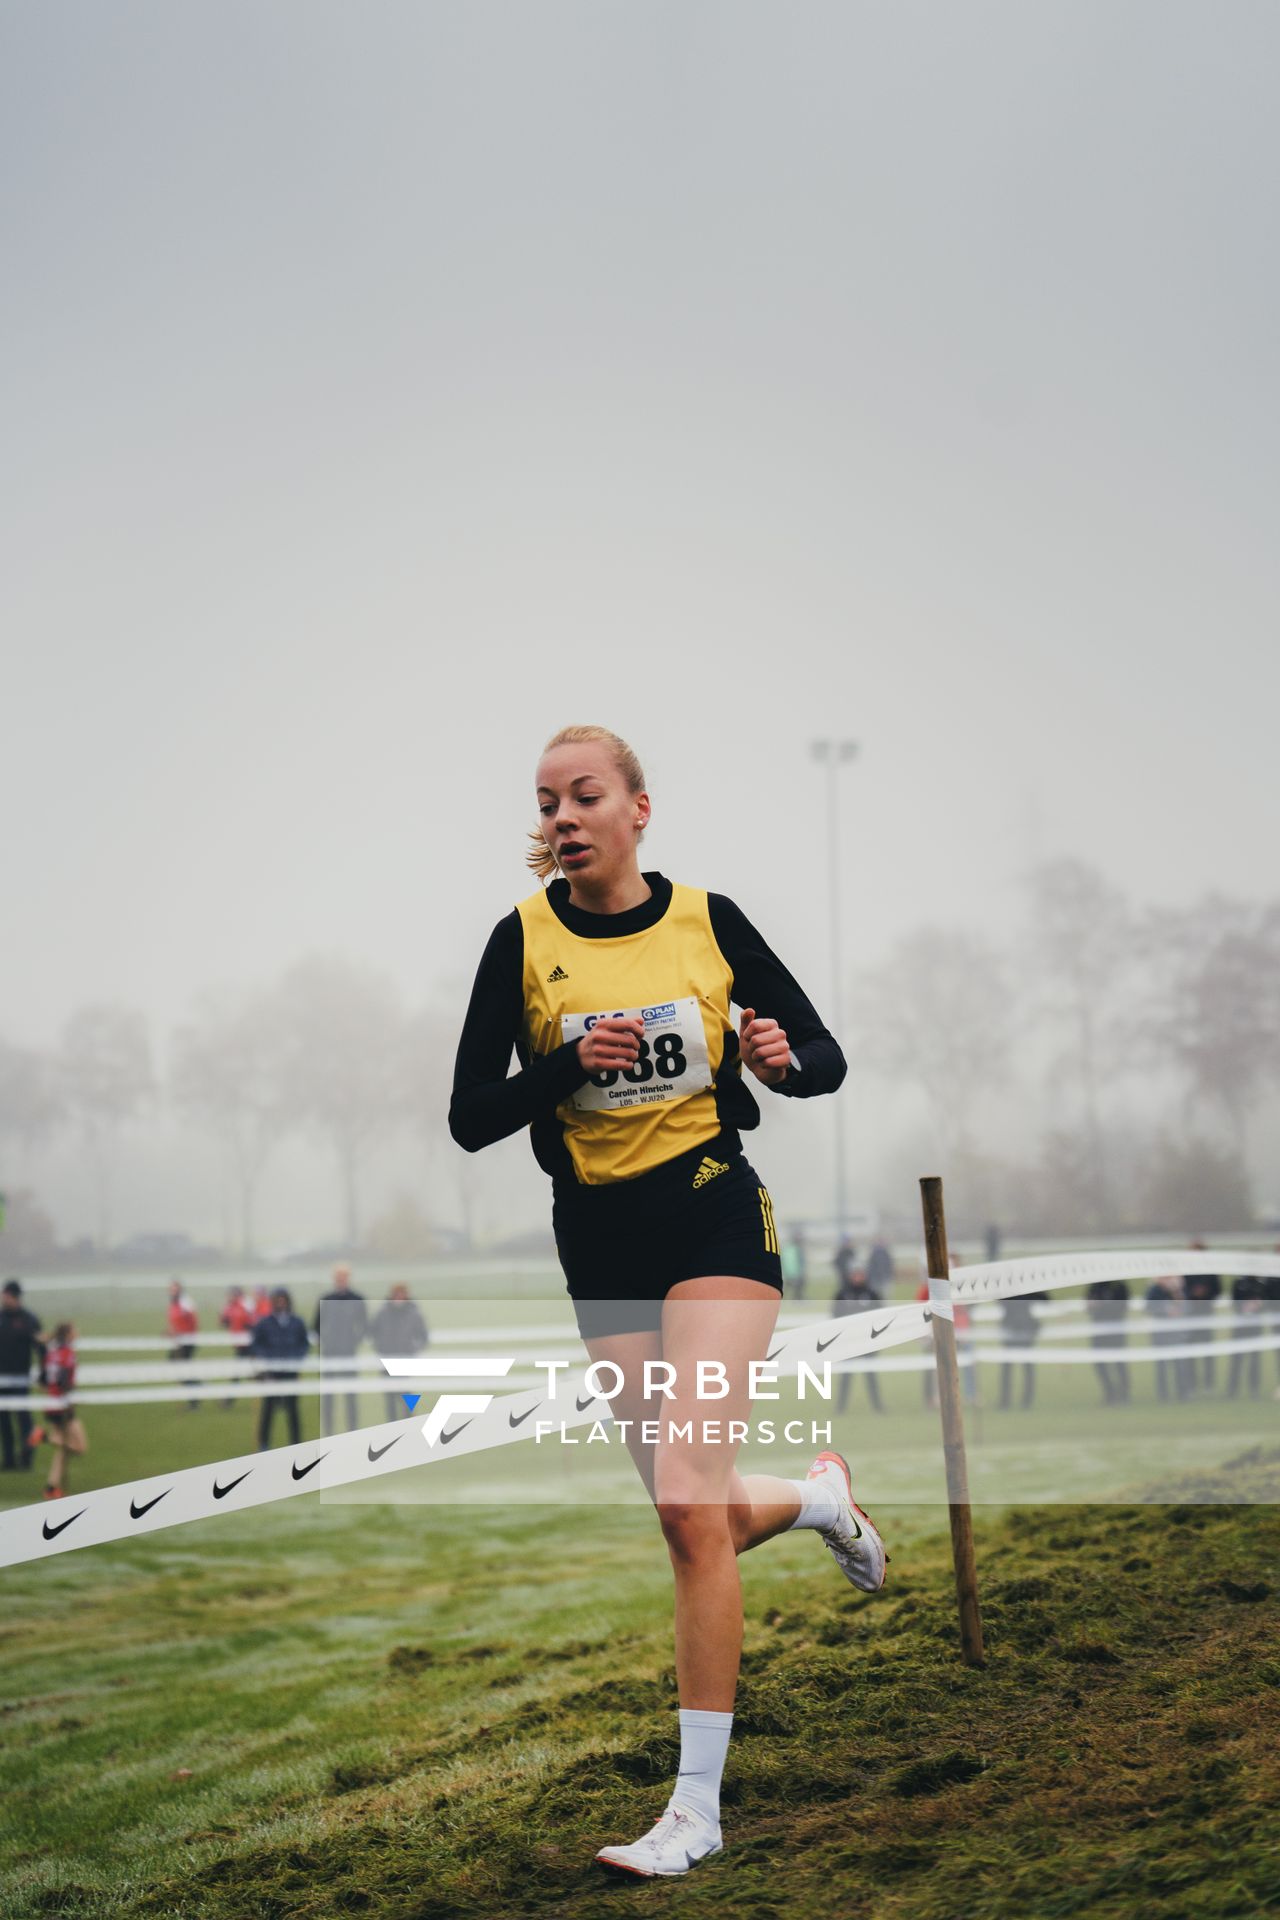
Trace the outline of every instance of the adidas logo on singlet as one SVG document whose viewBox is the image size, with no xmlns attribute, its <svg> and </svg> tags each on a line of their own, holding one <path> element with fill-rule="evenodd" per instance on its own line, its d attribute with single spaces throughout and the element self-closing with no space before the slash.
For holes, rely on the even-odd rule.
<svg viewBox="0 0 1280 1920">
<path fill-rule="evenodd" d="M 719 1175 L 729 1170 L 728 1163 L 719 1163 L 708 1157 L 704 1157 L 692 1181 L 692 1187 L 699 1188 Z"/>
<path fill-rule="evenodd" d="M 568 979 L 568 974 L 558 963 L 553 970 L 547 977 L 548 983 L 560 982 Z"/>
</svg>

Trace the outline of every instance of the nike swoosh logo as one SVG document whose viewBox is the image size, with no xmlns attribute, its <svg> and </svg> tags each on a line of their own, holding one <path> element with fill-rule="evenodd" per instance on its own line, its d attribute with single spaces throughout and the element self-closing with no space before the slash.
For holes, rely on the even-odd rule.
<svg viewBox="0 0 1280 1920">
<path fill-rule="evenodd" d="M 142 1517 L 164 1498 L 171 1489 L 166 1489 L 145 1504 L 141 1505 L 131 1499 L 130 1510 L 131 1519 L 138 1519 Z"/>
<path fill-rule="evenodd" d="M 368 1460 L 372 1463 L 377 1461 L 398 1442 L 402 1435 L 398 1435 L 379 1449 L 375 1449 L 371 1443 L 367 1449 Z"/>
<path fill-rule="evenodd" d="M 48 1519 L 44 1521 L 42 1531 L 45 1539 L 50 1540 L 57 1536 L 86 1510 L 80 1510 L 80 1512 L 72 1515 L 56 1525 L 51 1525 Z"/>
<path fill-rule="evenodd" d="M 863 1537 L 861 1528 L 856 1520 L 850 1515 L 851 1521 L 853 1526 L 855 1539 L 860 1539 Z"/>
<path fill-rule="evenodd" d="M 542 1403 L 539 1401 L 520 1415 L 509 1414 L 509 1427 L 513 1429 L 518 1427 L 533 1414 Z"/>
<path fill-rule="evenodd" d="M 319 1456 L 304 1467 L 300 1467 L 296 1462 L 292 1464 L 291 1469 L 292 1478 L 297 1481 L 305 1477 L 326 1458 L 328 1454 Z"/>
<path fill-rule="evenodd" d="M 450 1432 L 442 1432 L 440 1436 L 440 1445 L 447 1445 L 472 1423 L 471 1418 L 464 1421 L 457 1427 Z"/>
<path fill-rule="evenodd" d="M 600 1396 L 596 1395 L 589 1395 L 584 1398 L 576 1398 L 575 1402 L 577 1411 L 582 1412 L 594 1404 Z"/>
<path fill-rule="evenodd" d="M 878 1328 L 873 1327 L 870 1331 L 870 1336 L 873 1340 L 885 1332 L 892 1323 L 888 1321 Z"/>
<path fill-rule="evenodd" d="M 249 1477 L 252 1468 L 236 1480 L 223 1487 L 219 1487 L 215 1478 L 213 1489 L 213 1495 L 215 1499 L 221 1499 L 231 1492 L 236 1487 Z"/>
<path fill-rule="evenodd" d="M 820 1354 L 833 1344 L 841 1337 L 840 1333 L 826 1340 L 817 1342 L 816 1347 L 816 1351 Z"/>
<path fill-rule="evenodd" d="M 767 1363 L 775 1359 L 785 1348 L 785 1342 L 778 1347 L 769 1352 L 765 1357 Z"/>
</svg>

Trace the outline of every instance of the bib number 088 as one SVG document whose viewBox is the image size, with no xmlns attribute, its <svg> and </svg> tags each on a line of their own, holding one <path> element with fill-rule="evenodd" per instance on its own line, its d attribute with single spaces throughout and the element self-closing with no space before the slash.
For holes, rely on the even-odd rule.
<svg viewBox="0 0 1280 1920">
<path fill-rule="evenodd" d="M 630 1068 L 609 1070 L 589 1076 L 591 1084 L 605 1090 L 621 1081 L 632 1084 L 640 1084 L 653 1080 L 655 1072 L 664 1079 L 675 1080 L 686 1072 L 688 1063 L 683 1050 L 681 1035 L 677 1032 L 666 1032 L 658 1035 L 651 1050 L 648 1039 L 641 1038 L 637 1059 Z"/>
<path fill-rule="evenodd" d="M 643 1029 L 636 1060 L 627 1068 L 613 1068 L 590 1075 L 570 1098 L 578 1112 L 616 1113 L 637 1112 L 678 1102 L 712 1088 L 708 1043 L 700 1003 L 696 996 L 660 997 L 637 1008 L 619 1010 L 617 1004 L 599 1012 L 564 1012 L 560 1024 L 561 1042 L 574 1042 L 592 1029 L 600 1019 L 623 1016 L 639 1020 Z"/>
</svg>

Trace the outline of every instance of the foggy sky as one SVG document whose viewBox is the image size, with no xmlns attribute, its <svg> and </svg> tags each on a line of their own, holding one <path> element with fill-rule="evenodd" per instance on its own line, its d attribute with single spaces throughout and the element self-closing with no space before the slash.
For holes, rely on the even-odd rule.
<svg viewBox="0 0 1280 1920">
<path fill-rule="evenodd" d="M 469 978 L 488 928 L 528 887 L 521 859 L 539 745 L 561 723 L 601 720 L 633 739 L 656 803 L 644 863 L 735 896 L 823 1004 L 830 996 L 821 782 L 806 749 L 814 733 L 854 736 L 862 755 L 844 779 L 848 948 L 870 959 L 919 919 L 1007 924 L 1020 869 L 1056 851 L 1080 854 L 1144 900 L 1275 887 L 1278 14 L 1266 4 L 857 5 L 613 4 L 8 4 L 0 18 L 0 210 L 5 256 L 3 671 L 4 929 L 0 1033 L 43 1043 L 81 1000 L 125 998 L 167 1027 L 207 983 L 267 980 L 304 952 L 335 949 L 386 967 L 412 1001 Z"/>
</svg>

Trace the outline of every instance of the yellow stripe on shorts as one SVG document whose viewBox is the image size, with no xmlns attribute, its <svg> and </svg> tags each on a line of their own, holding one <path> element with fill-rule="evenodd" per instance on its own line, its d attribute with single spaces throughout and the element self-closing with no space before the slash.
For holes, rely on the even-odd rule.
<svg viewBox="0 0 1280 1920">
<path fill-rule="evenodd" d="M 758 1190 L 760 1198 L 766 1251 L 779 1253 L 779 1247 L 771 1200 L 766 1188 L 760 1187 Z"/>
</svg>

